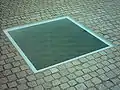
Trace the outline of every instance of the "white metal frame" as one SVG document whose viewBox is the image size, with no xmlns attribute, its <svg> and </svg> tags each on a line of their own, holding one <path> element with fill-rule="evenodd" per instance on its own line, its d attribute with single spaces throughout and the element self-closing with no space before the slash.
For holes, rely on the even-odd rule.
<svg viewBox="0 0 120 90">
<path fill-rule="evenodd" d="M 62 17 L 55 19 L 49 20 L 41 22 L 30 24 L 22 26 L 18 26 L 18 27 L 11 28 L 4 30 L 3 30 L 6 35 L 15 47 L 26 62 L 32 70 L 35 74 L 36 73 L 44 70 L 49 69 L 58 65 L 72 61 L 80 58 L 94 53 L 107 49 L 112 47 L 115 46 L 103 38 L 94 33 L 93 31 L 87 28 L 81 24 L 77 23 L 76 21 L 71 18 L 67 16 L 64 17 Z M 10 31 L 17 30 L 24 28 L 26 28 L 32 26 L 46 23 L 59 20 L 63 20 L 61 19 L 68 19 L 77 25 L 85 30 L 89 33 L 97 38 L 102 41 L 109 46 L 104 48 L 88 53 L 83 55 L 82 55 L 72 59 L 68 60 L 65 61 L 51 66 L 47 67 L 43 69 L 37 70 L 36 69 L 34 66 L 27 57 L 17 44 L 8 32 Z"/>
</svg>

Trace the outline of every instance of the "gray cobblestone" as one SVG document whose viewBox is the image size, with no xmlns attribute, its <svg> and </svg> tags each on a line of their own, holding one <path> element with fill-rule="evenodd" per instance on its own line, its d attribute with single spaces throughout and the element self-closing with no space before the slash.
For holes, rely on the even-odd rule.
<svg viewBox="0 0 120 90">
<path fill-rule="evenodd" d="M 50 89 L 52 90 L 61 90 L 59 86 L 57 86 L 52 88 Z"/>
<path fill-rule="evenodd" d="M 25 71 L 21 71 L 21 72 L 16 73 L 17 77 L 20 78 L 26 77 L 27 73 Z"/>
<path fill-rule="evenodd" d="M 23 90 L 28 89 L 28 86 L 25 84 L 21 84 L 17 86 L 18 90 Z"/>
<path fill-rule="evenodd" d="M 4 67 L 5 69 L 9 69 L 13 67 L 12 66 L 9 62 L 9 64 L 5 64 Z"/>
<path fill-rule="evenodd" d="M 71 88 L 67 88 L 67 90 L 77 90 L 73 87 L 69 87 Z"/>
<path fill-rule="evenodd" d="M 61 77 L 60 80 L 61 83 L 64 83 L 69 81 L 70 80 L 66 77 Z"/>
<path fill-rule="evenodd" d="M 82 83 L 80 84 L 79 84 L 75 86 L 77 90 L 85 90 L 87 87 Z"/>
<path fill-rule="evenodd" d="M 88 74 L 87 74 L 82 77 L 86 80 L 92 79 L 90 78 L 93 78 Z"/>
<path fill-rule="evenodd" d="M 75 79 L 76 78 L 75 74 L 72 73 L 72 74 L 67 75 L 67 76 L 71 81 L 71 79 Z"/>
<path fill-rule="evenodd" d="M 101 80 L 99 78 L 95 77 L 90 80 L 95 84 L 97 84 L 101 83 Z"/>
<path fill-rule="evenodd" d="M 9 75 L 8 78 L 9 81 L 13 81 L 17 80 L 17 78 L 15 74 L 11 74 L 13 75 Z"/>
<path fill-rule="evenodd" d="M 37 83 L 34 81 L 30 81 L 32 82 L 27 82 L 27 84 L 29 87 L 33 87 L 37 86 Z"/>
<path fill-rule="evenodd" d="M 27 82 L 28 81 L 24 78 L 20 78 L 22 79 L 18 79 L 17 82 L 19 84 L 23 84 Z"/>
<path fill-rule="evenodd" d="M 37 79 L 36 78 L 34 75 L 31 75 L 26 77 L 28 81 L 32 81 Z"/>
<path fill-rule="evenodd" d="M 20 72 L 21 71 L 19 67 L 14 67 L 16 68 L 12 68 L 11 70 L 13 73 Z"/>
<path fill-rule="evenodd" d="M 110 81 L 106 81 L 105 83 L 104 81 L 104 85 L 109 88 L 115 85 L 111 82 Z"/>
<path fill-rule="evenodd" d="M 44 77 L 44 80 L 47 82 L 54 80 L 54 78 L 50 75 L 51 76 Z"/>
<path fill-rule="evenodd" d="M 9 83 L 8 84 L 9 89 L 10 88 L 18 86 L 17 85 L 16 81 L 14 81 Z"/>
<path fill-rule="evenodd" d="M 78 83 L 74 80 L 70 80 L 69 82 L 68 80 L 68 84 L 71 86 L 73 86 L 77 84 Z"/>
<path fill-rule="evenodd" d="M 70 86 L 66 83 L 62 84 L 59 86 L 63 89 L 65 89 L 69 87 Z"/>
<path fill-rule="evenodd" d="M 77 80 L 76 81 L 80 83 L 85 81 L 84 78 L 80 77 L 79 77 L 75 79 Z"/>
<path fill-rule="evenodd" d="M 38 85 L 40 86 L 34 87 L 34 90 L 44 90 L 44 89 L 42 85 Z"/>
<path fill-rule="evenodd" d="M 14 67 L 19 66 L 20 66 L 20 62 L 18 60 L 17 62 L 13 62 L 12 64 Z"/>
<path fill-rule="evenodd" d="M 88 88 L 94 86 L 94 84 L 89 80 L 84 82 L 86 83 L 85 84 Z"/>
<path fill-rule="evenodd" d="M 56 86 L 60 84 L 60 81 L 59 80 L 55 80 L 53 81 L 52 82 L 53 86 Z"/>
<path fill-rule="evenodd" d="M 39 79 L 36 81 L 38 85 L 41 84 L 45 83 L 44 79 L 40 78 L 42 79 Z"/>
<path fill-rule="evenodd" d="M 109 78 L 117 77 L 116 76 L 116 74 L 111 71 L 110 71 L 106 73 L 105 73 L 108 77 Z"/>
</svg>

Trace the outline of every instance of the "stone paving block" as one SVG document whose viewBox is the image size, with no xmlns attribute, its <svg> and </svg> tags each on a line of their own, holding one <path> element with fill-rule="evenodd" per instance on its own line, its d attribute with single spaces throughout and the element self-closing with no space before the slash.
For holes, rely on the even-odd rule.
<svg viewBox="0 0 120 90">
<path fill-rule="evenodd" d="M 68 67 L 68 71 L 71 73 L 75 72 L 77 70 L 73 67 L 69 68 Z"/>
<path fill-rule="evenodd" d="M 111 70 L 116 68 L 117 67 L 113 64 L 111 64 L 108 66 Z"/>
<path fill-rule="evenodd" d="M 55 86 L 57 87 L 52 87 L 51 90 L 61 90 L 59 86 Z"/>
<path fill-rule="evenodd" d="M 118 78 L 114 78 L 110 80 L 115 84 L 115 85 L 120 83 L 120 79 Z"/>
<path fill-rule="evenodd" d="M 66 69 L 62 70 L 60 70 L 60 74 L 63 76 L 67 75 L 68 74 L 69 74 L 68 70 Z"/>
<path fill-rule="evenodd" d="M 24 71 L 20 71 L 22 72 L 17 72 L 16 74 L 18 78 L 22 78 L 27 76 L 27 73 Z"/>
<path fill-rule="evenodd" d="M 103 61 L 102 64 L 107 66 L 111 64 L 107 61 Z"/>
<path fill-rule="evenodd" d="M 92 60 L 88 61 L 89 65 L 93 65 L 97 63 L 95 60 Z"/>
<path fill-rule="evenodd" d="M 43 72 L 45 76 L 52 74 L 50 70 L 46 70 Z"/>
<path fill-rule="evenodd" d="M 57 79 L 61 77 L 62 76 L 58 73 L 54 73 L 53 75 L 52 73 L 53 78 Z"/>
<path fill-rule="evenodd" d="M 91 71 L 91 69 L 87 68 L 81 70 L 85 73 L 90 73 Z"/>
<path fill-rule="evenodd" d="M 64 83 L 60 85 L 61 89 L 65 89 L 69 87 L 71 87 L 66 83 Z"/>
<path fill-rule="evenodd" d="M 96 86 L 98 90 L 107 90 L 107 87 L 105 85 L 101 84 Z"/>
<path fill-rule="evenodd" d="M 72 73 L 72 74 L 67 75 L 68 79 L 71 79 L 69 80 L 76 78 L 76 75 Z"/>
<path fill-rule="evenodd" d="M 65 63 L 65 67 L 68 68 L 73 67 L 73 66 L 72 62 L 67 62 L 69 63 Z"/>
<path fill-rule="evenodd" d="M 12 81 L 14 82 L 7 83 L 9 88 L 16 87 L 18 84 L 17 85 L 16 81 Z"/>
<path fill-rule="evenodd" d="M 12 62 L 12 64 L 14 67 L 19 66 L 20 66 L 20 62 L 18 61 L 16 62 Z"/>
<path fill-rule="evenodd" d="M 17 79 L 17 83 L 19 84 L 23 84 L 27 82 L 26 78 L 20 78 L 22 79 Z"/>
<path fill-rule="evenodd" d="M 104 71 L 107 72 L 111 70 L 106 66 L 102 69 L 106 70 Z"/>
<path fill-rule="evenodd" d="M 57 86 L 57 85 L 61 84 L 59 80 L 53 80 L 52 83 L 53 86 Z"/>
<path fill-rule="evenodd" d="M 76 68 L 74 69 L 78 70 L 82 70 L 84 67 L 82 65 L 78 65 L 74 67 Z"/>
<path fill-rule="evenodd" d="M 104 81 L 104 85 L 109 88 L 115 85 L 110 81 L 106 81 L 105 83 Z"/>
<path fill-rule="evenodd" d="M 99 63 L 98 63 L 95 65 L 99 68 L 103 68 L 105 66 L 103 64 Z"/>
<path fill-rule="evenodd" d="M 16 68 L 12 68 L 11 70 L 13 73 L 20 72 L 21 71 L 19 67 L 14 67 Z"/>
<path fill-rule="evenodd" d="M 2 55 L 0 58 L 2 60 L 7 59 L 7 56 L 6 55 Z"/>
<path fill-rule="evenodd" d="M 76 76 L 82 76 L 84 73 L 80 70 L 75 72 L 74 72 Z"/>
<path fill-rule="evenodd" d="M 111 90 L 119 90 L 120 88 L 117 84 L 116 86 L 112 87 Z"/>
<path fill-rule="evenodd" d="M 49 70 L 53 73 L 55 73 L 59 71 L 57 68 L 52 68 Z"/>
<path fill-rule="evenodd" d="M 0 71 L 4 71 L 4 70 L 3 66 L 0 66 Z"/>
<path fill-rule="evenodd" d="M 89 74 L 93 77 L 99 76 L 98 75 L 98 73 L 94 71 Z"/>
<path fill-rule="evenodd" d="M 43 86 L 41 85 L 34 87 L 34 90 L 44 90 Z"/>
<path fill-rule="evenodd" d="M 89 63 L 85 63 L 83 64 L 82 65 L 83 68 L 87 68 L 91 65 Z"/>
<path fill-rule="evenodd" d="M 44 76 L 44 74 L 39 72 L 40 73 L 36 73 L 35 75 L 37 79 L 43 78 Z"/>
<path fill-rule="evenodd" d="M 4 76 L 8 76 L 8 75 L 12 74 L 11 70 L 4 70 L 3 72 Z"/>
<path fill-rule="evenodd" d="M 28 81 L 32 81 L 37 79 L 36 78 L 34 75 L 31 75 L 26 77 Z"/>
<path fill-rule="evenodd" d="M 4 67 L 5 69 L 9 69 L 13 67 L 12 66 L 9 62 L 9 64 L 5 64 Z"/>
<path fill-rule="evenodd" d="M 114 74 L 115 73 L 116 75 L 120 75 L 120 69 L 118 68 L 116 68 L 112 70 Z"/>
<path fill-rule="evenodd" d="M 67 88 L 67 90 L 76 90 L 75 87 L 69 87 L 71 88 Z"/>
<path fill-rule="evenodd" d="M 90 80 L 95 84 L 100 84 L 102 82 L 99 78 L 95 77 Z"/>
<path fill-rule="evenodd" d="M 116 74 L 111 71 L 108 72 L 104 74 L 106 74 L 108 78 L 111 78 L 116 77 Z"/>
<path fill-rule="evenodd" d="M 44 83 L 43 86 L 44 88 L 50 90 L 48 89 L 52 87 L 52 83 L 50 82 L 46 82 L 48 83 Z"/>
<path fill-rule="evenodd" d="M 61 83 L 64 83 L 69 81 L 70 80 L 66 77 L 62 77 L 59 79 Z"/>
<path fill-rule="evenodd" d="M 88 88 L 82 83 L 80 84 L 79 84 L 75 86 L 77 90 L 84 90 Z"/>
<path fill-rule="evenodd" d="M 54 80 L 54 79 L 51 75 L 49 76 L 44 77 L 44 80 L 47 82 Z"/>
<path fill-rule="evenodd" d="M 0 79 L 0 84 L 4 84 L 8 82 L 8 79 L 5 77 L 1 78 Z"/>
<path fill-rule="evenodd" d="M 81 83 L 85 81 L 83 77 L 79 77 L 75 79 L 77 80 L 76 81 L 79 83 Z"/>
<path fill-rule="evenodd" d="M 97 58 L 101 56 L 99 53 L 96 53 L 92 55 L 94 56 L 92 57 Z"/>
<path fill-rule="evenodd" d="M 21 70 L 25 70 L 29 69 L 29 66 L 27 65 L 22 65 L 20 66 Z"/>
<path fill-rule="evenodd" d="M 89 67 L 92 71 L 94 71 L 98 69 L 96 66 L 93 66 Z"/>
<path fill-rule="evenodd" d="M 89 60 L 85 58 L 80 58 L 79 61 L 83 63 L 87 62 Z"/>
<path fill-rule="evenodd" d="M 89 80 L 84 82 L 85 84 L 88 88 L 94 86 L 94 84 L 90 81 L 92 80 Z"/>
<path fill-rule="evenodd" d="M 17 78 L 15 74 L 14 74 L 7 76 L 7 77 L 9 81 L 13 81 L 17 80 Z"/>
<path fill-rule="evenodd" d="M 91 87 L 87 90 L 98 90 L 94 87 Z"/>
<path fill-rule="evenodd" d="M 96 59 L 91 55 L 88 55 L 86 58 L 90 60 Z"/>
<path fill-rule="evenodd" d="M 33 87 L 37 86 L 37 85 L 36 81 L 29 81 L 31 82 L 27 82 L 27 84 L 29 87 Z"/>
<path fill-rule="evenodd" d="M 14 59 L 12 58 L 7 58 L 9 59 L 5 59 L 5 62 L 9 64 L 9 63 L 14 62 Z"/>
<path fill-rule="evenodd" d="M 75 65 L 79 65 L 80 64 L 79 60 L 75 60 L 71 62 L 73 63 L 71 64 Z"/>
<path fill-rule="evenodd" d="M 89 74 L 85 74 L 84 76 L 83 74 L 83 78 L 86 80 L 88 80 L 92 78 Z"/>
<path fill-rule="evenodd" d="M 10 59 L 10 57 L 14 57 L 16 55 L 14 53 L 10 53 L 6 55 L 9 57 Z"/>
<path fill-rule="evenodd" d="M 17 56 L 15 56 L 14 59 L 17 60 L 22 60 L 23 58 L 19 55 Z"/>
<path fill-rule="evenodd" d="M 8 88 L 9 87 L 5 84 L 1 84 L 3 85 L 0 85 L 0 90 L 7 90 Z"/>
<path fill-rule="evenodd" d="M 25 84 L 21 84 L 17 86 L 18 90 L 24 90 L 28 89 L 28 86 Z"/>
<path fill-rule="evenodd" d="M 99 69 L 96 71 L 99 75 L 104 73 L 106 72 L 102 69 Z"/>
<path fill-rule="evenodd" d="M 101 74 L 99 77 L 101 80 L 105 81 L 109 79 L 105 74 Z"/>
<path fill-rule="evenodd" d="M 71 86 L 73 86 L 77 84 L 78 83 L 74 80 L 70 80 L 69 82 L 68 80 L 68 84 Z"/>
<path fill-rule="evenodd" d="M 0 62 L 0 65 L 4 65 L 5 63 L 4 59 L 3 61 L 2 59 Z"/>
</svg>

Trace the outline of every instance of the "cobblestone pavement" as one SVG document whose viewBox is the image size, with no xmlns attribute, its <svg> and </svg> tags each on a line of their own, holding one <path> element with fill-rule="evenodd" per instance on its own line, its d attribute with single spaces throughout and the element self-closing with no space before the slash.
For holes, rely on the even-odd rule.
<svg viewBox="0 0 120 90">
<path fill-rule="evenodd" d="M 120 0 L 0 0 L 0 36 L 0 90 L 120 90 L 120 34 Z M 58 17 L 62 17 L 60 16 L 69 16 L 79 22 L 93 30 L 99 35 L 103 37 L 112 42 L 115 46 L 111 48 L 95 53 L 61 65 L 55 67 L 35 74 L 31 71 L 26 63 L 5 35 L 2 30 L 6 29 L 11 27 L 18 26 L 30 23 L 38 22 Z"/>
</svg>

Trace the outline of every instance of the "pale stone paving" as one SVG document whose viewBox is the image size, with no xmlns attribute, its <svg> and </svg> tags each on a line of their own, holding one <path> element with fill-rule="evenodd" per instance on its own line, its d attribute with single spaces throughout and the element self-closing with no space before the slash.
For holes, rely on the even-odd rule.
<svg viewBox="0 0 120 90">
<path fill-rule="evenodd" d="M 17 1 L 13 0 L 0 0 L 0 11 L 1 9 L 0 16 L 0 52 L 0 90 L 119 90 L 120 88 L 120 32 L 120 0 L 21 0 Z M 112 42 L 115 46 L 105 50 L 86 56 L 70 62 L 48 69 L 38 73 L 33 73 L 22 57 L 19 54 L 15 48 L 11 43 L 2 30 L 16 26 L 19 26 L 31 23 L 39 22 L 50 19 L 56 18 L 63 16 L 68 16 L 72 18 L 78 22 L 93 30 L 94 32 Z"/>
</svg>

